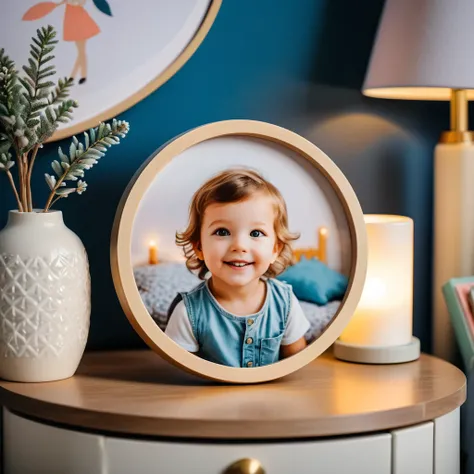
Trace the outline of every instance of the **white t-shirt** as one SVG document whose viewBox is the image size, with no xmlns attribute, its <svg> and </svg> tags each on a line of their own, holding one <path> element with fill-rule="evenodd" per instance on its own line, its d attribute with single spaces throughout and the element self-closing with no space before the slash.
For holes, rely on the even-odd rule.
<svg viewBox="0 0 474 474">
<path fill-rule="evenodd" d="M 200 349 L 198 343 L 194 335 L 184 302 L 180 301 L 173 310 L 166 328 L 165 334 L 186 350 L 190 352 L 196 352 Z M 304 336 L 310 325 L 296 297 L 292 292 L 291 299 L 290 310 L 284 335 L 281 344 L 286 345 L 292 344 Z M 233 316 L 245 318 L 248 316 Z"/>
</svg>

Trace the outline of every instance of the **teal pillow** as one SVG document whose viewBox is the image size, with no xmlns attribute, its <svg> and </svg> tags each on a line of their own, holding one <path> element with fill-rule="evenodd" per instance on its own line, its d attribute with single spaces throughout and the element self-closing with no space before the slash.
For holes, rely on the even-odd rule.
<svg viewBox="0 0 474 474">
<path fill-rule="evenodd" d="M 324 305 L 331 301 L 340 299 L 344 296 L 348 283 L 348 278 L 340 273 L 331 269 L 326 265 L 320 261 L 314 258 L 308 260 L 304 257 L 297 263 L 289 267 L 281 274 L 275 278 L 286 282 L 292 286 L 294 294 L 298 299 L 320 305 Z"/>
</svg>

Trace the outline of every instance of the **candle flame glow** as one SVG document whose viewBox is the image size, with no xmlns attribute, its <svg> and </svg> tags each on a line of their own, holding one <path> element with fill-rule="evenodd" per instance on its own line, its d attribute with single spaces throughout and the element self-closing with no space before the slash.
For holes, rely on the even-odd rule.
<svg viewBox="0 0 474 474">
<path fill-rule="evenodd" d="M 363 291 L 359 305 L 362 307 L 376 307 L 382 305 L 384 300 L 387 296 L 387 288 L 385 283 L 382 279 L 373 277 L 369 277 L 365 283 Z"/>
</svg>

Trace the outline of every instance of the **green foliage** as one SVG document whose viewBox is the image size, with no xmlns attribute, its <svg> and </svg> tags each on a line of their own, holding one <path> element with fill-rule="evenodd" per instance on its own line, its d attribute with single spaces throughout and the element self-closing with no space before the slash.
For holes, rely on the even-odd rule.
<svg viewBox="0 0 474 474">
<path fill-rule="evenodd" d="M 128 132 L 129 128 L 129 122 L 113 119 L 112 124 L 106 123 L 100 123 L 99 127 L 91 128 L 88 132 L 84 132 L 84 143 L 81 142 L 74 136 L 69 148 L 69 153 L 64 153 L 60 146 L 58 149 L 58 154 L 59 160 L 54 160 L 51 164 L 54 174 L 45 174 L 46 181 L 52 193 L 60 198 L 68 197 L 68 195 L 76 192 L 81 195 L 87 188 L 87 183 L 79 179 L 84 177 L 84 172 L 97 164 L 98 160 L 105 155 L 107 148 L 120 143 L 120 137 L 124 138 Z M 66 181 L 77 182 L 77 186 L 71 187 L 74 184 L 70 182 L 66 188 Z"/>
<path fill-rule="evenodd" d="M 7 134 L 6 127 L 13 127 L 16 119 L 14 115 L 10 112 L 13 105 L 13 97 L 18 94 L 18 90 L 14 91 L 14 87 L 17 79 L 17 72 L 14 67 L 14 63 L 5 53 L 3 47 L 0 50 L 0 153 L 6 153 L 11 146 L 11 135 Z"/>
<path fill-rule="evenodd" d="M 12 155 L 8 152 L 6 153 L 1 153 L 0 156 L 0 170 L 4 171 L 8 171 L 10 168 L 14 166 L 14 161 L 12 161 Z"/>
<path fill-rule="evenodd" d="M 54 47 L 57 43 L 56 32 L 51 25 L 38 29 L 30 47 L 28 63 L 21 68 L 25 75 L 20 76 L 13 61 L 7 56 L 4 49 L 0 49 L 0 171 L 7 172 L 17 200 L 19 209 L 32 212 L 31 181 L 31 172 L 38 150 L 54 133 L 61 123 L 66 123 L 72 119 L 73 109 L 78 106 L 77 102 L 68 98 L 73 82 L 72 78 L 60 78 L 55 84 L 51 79 L 56 73 L 55 67 L 52 63 Z M 88 184 L 78 178 L 84 177 L 84 171 L 92 167 L 105 153 L 110 146 L 118 143 L 127 134 L 129 127 L 128 122 L 114 120 L 111 125 L 104 122 L 84 133 L 84 144 L 73 138 L 67 155 L 59 148 L 59 160 L 52 161 L 53 175 L 46 174 L 46 181 L 51 191 L 44 210 L 46 212 L 55 201 L 72 193 L 83 194 Z M 19 169 L 19 195 L 9 170 L 14 164 L 10 150 L 14 152 Z M 77 183 L 75 187 L 66 187 L 66 181 Z"/>
<path fill-rule="evenodd" d="M 69 121 L 72 117 L 71 113 L 74 107 L 78 106 L 77 102 L 66 98 L 74 81 L 69 78 L 60 79 L 57 84 L 48 79 L 56 74 L 55 66 L 49 63 L 54 57 L 52 53 L 57 42 L 55 30 L 51 25 L 37 30 L 37 38 L 33 37 L 28 60 L 28 65 L 23 65 L 24 76 L 20 76 L 14 68 L 14 63 L 5 53 L 2 48 L 0 56 L 0 67 L 5 77 L 0 79 L 0 120 L 4 128 L 0 132 L 4 148 L 9 143 L 18 154 L 27 153 L 36 145 L 41 144 L 51 137 L 60 124 Z"/>
</svg>

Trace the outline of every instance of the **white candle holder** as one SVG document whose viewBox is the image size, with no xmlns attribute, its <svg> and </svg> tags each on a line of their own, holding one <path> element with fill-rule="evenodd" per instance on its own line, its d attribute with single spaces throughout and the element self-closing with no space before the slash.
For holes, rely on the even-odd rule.
<svg viewBox="0 0 474 474">
<path fill-rule="evenodd" d="M 368 259 L 367 274 L 363 292 L 360 301 L 354 314 L 338 340 L 334 343 L 334 356 L 340 359 L 355 362 L 377 364 L 385 364 L 406 362 L 418 359 L 420 355 L 420 340 L 412 335 L 413 279 L 413 220 L 407 217 L 392 215 L 364 215 L 368 240 Z"/>
</svg>

